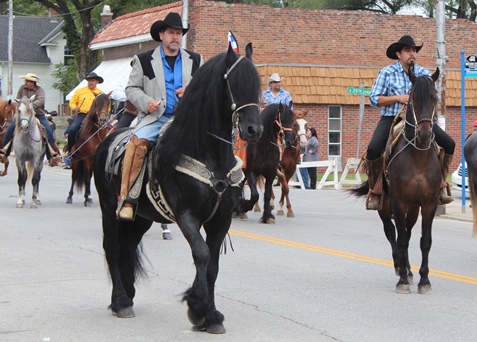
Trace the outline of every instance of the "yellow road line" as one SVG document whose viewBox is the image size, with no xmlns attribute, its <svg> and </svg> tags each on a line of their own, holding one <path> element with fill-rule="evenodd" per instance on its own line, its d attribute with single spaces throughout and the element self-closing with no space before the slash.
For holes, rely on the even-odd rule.
<svg viewBox="0 0 477 342">
<path fill-rule="evenodd" d="M 228 232 L 233 235 L 256 240 L 264 241 L 276 244 L 310 251 L 318 253 L 331 255 L 354 260 L 375 264 L 388 267 L 394 268 L 394 265 L 392 261 L 343 251 L 307 244 L 296 242 L 294 241 L 277 238 L 232 229 Z M 469 276 L 452 273 L 444 271 L 434 270 L 430 270 L 429 275 L 450 280 L 477 285 L 477 278 Z M 411 266 L 412 269 L 419 269 L 419 266 Z"/>
</svg>

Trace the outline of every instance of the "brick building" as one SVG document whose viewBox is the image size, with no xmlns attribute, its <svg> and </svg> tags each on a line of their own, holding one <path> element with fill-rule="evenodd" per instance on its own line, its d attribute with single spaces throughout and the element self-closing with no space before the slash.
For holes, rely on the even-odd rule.
<svg viewBox="0 0 477 342">
<path fill-rule="evenodd" d="M 400 15 L 389 15 L 358 11 L 318 10 L 307 10 L 288 8 L 273 8 L 261 5 L 229 4 L 222 2 L 199 0 L 185 0 L 132 13 L 116 18 L 97 34 L 91 43 L 91 49 L 100 49 L 103 53 L 103 64 L 116 65 L 110 73 L 117 74 L 128 70 L 127 63 L 134 54 L 155 48 L 157 44 L 149 35 L 150 26 L 155 21 L 165 17 L 169 11 L 179 12 L 191 27 L 185 38 L 186 48 L 200 52 L 206 60 L 220 52 L 225 51 L 227 44 L 227 32 L 232 29 L 242 50 L 249 41 L 254 45 L 254 61 L 262 78 L 263 90 L 270 74 L 277 71 L 283 79 L 281 86 L 292 94 L 294 104 L 297 108 L 311 110 L 307 117 L 310 126 L 317 127 L 321 159 L 340 158 L 343 163 L 357 155 L 360 96 L 348 94 L 348 88 L 371 87 L 378 72 L 381 68 L 392 63 L 385 55 L 386 48 L 405 34 L 411 34 L 418 44 L 425 44 L 418 56 L 418 64 L 435 71 L 435 51 L 436 23 L 434 18 Z M 445 117 L 446 131 L 456 140 L 457 148 L 454 168 L 459 163 L 461 149 L 461 98 L 460 53 L 463 49 L 467 55 L 474 54 L 477 32 L 477 24 L 461 19 L 446 19 L 446 40 L 447 64 L 445 102 Z M 359 153 L 364 151 L 378 120 L 380 109 L 370 107 L 366 98 L 360 138 Z M 472 131 L 471 123 L 477 119 L 477 79 L 466 79 L 466 135 Z M 105 88 L 109 76 L 101 74 L 105 79 Z M 117 60 L 124 66 L 118 69 Z"/>
</svg>

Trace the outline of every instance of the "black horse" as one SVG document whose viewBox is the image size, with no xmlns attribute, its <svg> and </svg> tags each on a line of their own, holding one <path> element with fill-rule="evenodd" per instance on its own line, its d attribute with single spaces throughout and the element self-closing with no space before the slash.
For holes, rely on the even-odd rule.
<svg viewBox="0 0 477 342">
<path fill-rule="evenodd" d="M 267 106 L 260 114 L 260 118 L 264 128 L 263 136 L 256 143 L 247 147 L 247 159 L 245 173 L 247 182 L 250 188 L 250 200 L 242 199 L 236 211 L 239 214 L 250 211 L 259 198 L 259 194 L 257 190 L 257 178 L 262 175 L 265 180 L 265 191 L 264 196 L 263 215 L 259 222 L 266 223 L 275 223 L 275 218 L 272 212 L 271 202 L 273 181 L 277 175 L 277 168 L 280 158 L 279 142 L 285 147 L 291 147 L 295 142 L 295 137 L 293 134 L 293 114 L 291 109 L 287 106 L 280 103 Z"/>
<path fill-rule="evenodd" d="M 432 128 L 436 120 L 436 107 L 438 99 L 434 83 L 438 79 L 439 69 L 431 76 L 416 76 L 409 71 L 409 78 L 413 85 L 410 92 L 402 134 L 390 154 L 385 172 L 387 180 L 384 185 L 385 194 L 382 209 L 378 211 L 384 227 L 385 234 L 391 245 L 395 269 L 400 278 L 396 286 L 396 293 L 410 293 L 410 286 L 413 276 L 408 258 L 408 249 L 412 229 L 416 222 L 421 211 L 422 221 L 420 246 L 421 246 L 422 261 L 419 273 L 421 277 L 418 287 L 418 292 L 422 294 L 431 293 L 432 289 L 428 276 L 428 259 L 432 241 L 432 225 L 437 207 L 442 178 L 440 162 L 435 143 Z M 369 185 L 367 181 L 359 187 L 349 191 L 360 197 L 368 194 Z M 391 221 L 391 206 L 396 225 Z"/>
<path fill-rule="evenodd" d="M 239 199 L 242 189 L 243 174 L 240 163 L 233 154 L 232 131 L 237 128 L 242 139 L 253 142 L 259 139 L 263 129 L 259 116 L 260 77 L 252 61 L 252 48 L 250 43 L 246 49 L 246 58 L 235 53 L 231 49 L 212 58 L 197 70 L 176 110 L 174 120 L 150 153 L 155 160 L 150 178 L 146 171 L 134 222 L 117 221 L 116 216 L 120 179 L 116 176 L 105 180 L 105 166 L 110 146 L 116 136 L 125 130 L 120 130 L 110 135 L 98 148 L 94 165 L 94 175 L 102 212 L 103 230 L 103 244 L 112 282 L 111 311 L 119 317 L 134 317 L 133 305 L 136 275 L 142 271 L 139 245 L 143 236 L 154 221 L 165 223 L 175 220 L 190 246 L 197 273 L 192 286 L 185 293 L 182 299 L 188 303 L 188 317 L 196 329 L 204 329 L 211 333 L 224 333 L 223 316 L 215 307 L 214 288 L 218 273 L 220 248 L 231 225 L 232 211 Z M 169 209 L 172 216 L 164 216 L 160 213 L 156 203 L 152 204 L 147 194 L 146 186 L 149 182 L 160 189 L 162 204 Z M 207 236 L 205 242 L 200 231 L 202 226 Z"/>
</svg>

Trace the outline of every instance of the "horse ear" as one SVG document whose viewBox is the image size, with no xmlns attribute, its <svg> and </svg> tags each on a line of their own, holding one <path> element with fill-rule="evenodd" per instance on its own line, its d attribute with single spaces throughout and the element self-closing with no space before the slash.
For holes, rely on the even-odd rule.
<svg viewBox="0 0 477 342">
<path fill-rule="evenodd" d="M 32 95 L 29 99 L 31 103 L 32 102 L 35 100 L 36 96 L 36 94 Z"/>
<path fill-rule="evenodd" d="M 106 94 L 109 99 L 113 91 L 110 91 L 110 92 Z"/>
<path fill-rule="evenodd" d="M 246 45 L 246 58 L 250 58 L 248 59 L 252 60 L 253 49 L 252 44 L 251 42 Z"/>
<path fill-rule="evenodd" d="M 440 71 L 438 67 L 437 66 L 436 70 L 432 76 L 433 81 L 436 82 L 439 77 Z"/>
</svg>

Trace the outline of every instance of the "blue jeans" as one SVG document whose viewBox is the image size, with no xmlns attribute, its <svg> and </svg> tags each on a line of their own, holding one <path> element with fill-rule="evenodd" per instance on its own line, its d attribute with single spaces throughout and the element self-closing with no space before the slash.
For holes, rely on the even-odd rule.
<svg viewBox="0 0 477 342">
<path fill-rule="evenodd" d="M 305 189 L 309 189 L 310 187 L 309 182 L 309 178 L 308 169 L 306 168 L 300 168 L 299 170 L 303 180 L 304 186 L 305 184 Z"/>
<path fill-rule="evenodd" d="M 71 153 L 73 145 L 75 144 L 76 136 L 80 129 L 82 124 L 82 122 L 86 116 L 86 114 L 78 113 L 73 121 L 69 127 L 68 134 L 68 152 Z"/>
<path fill-rule="evenodd" d="M 138 138 L 139 139 L 143 138 L 148 140 L 151 144 L 151 145 L 155 143 L 160 130 L 166 121 L 167 121 L 173 116 L 163 115 L 160 118 L 153 122 L 145 126 L 138 129 L 135 133 L 135 134 Z"/>
<path fill-rule="evenodd" d="M 39 119 L 40 123 L 44 126 L 47 133 L 48 140 L 50 144 L 54 150 L 56 148 L 55 141 L 53 136 L 53 132 L 49 124 L 49 123 L 44 114 L 36 114 L 35 116 Z M 4 147 L 12 140 L 15 127 L 16 123 L 16 119 L 14 118 L 12 122 L 8 128 L 5 134 L 3 146 L 1 147 Z"/>
</svg>

